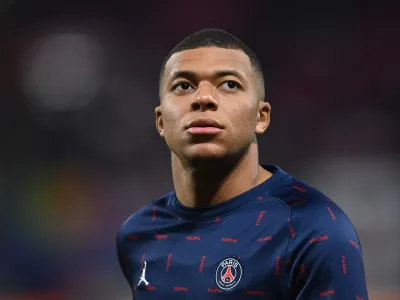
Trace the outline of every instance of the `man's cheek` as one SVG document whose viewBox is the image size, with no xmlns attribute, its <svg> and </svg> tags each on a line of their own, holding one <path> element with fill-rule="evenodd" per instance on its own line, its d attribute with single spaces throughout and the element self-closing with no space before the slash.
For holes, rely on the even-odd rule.
<svg viewBox="0 0 400 300">
<path fill-rule="evenodd" d="M 164 114 L 166 115 L 169 120 L 179 120 L 181 116 L 181 111 L 180 106 L 174 103 L 169 103 L 169 104 L 165 106 Z"/>
<path fill-rule="evenodd" d="M 254 127 L 254 126 L 256 122 L 254 117 L 252 113 L 248 111 L 238 111 L 236 112 L 231 114 L 230 121 L 231 119 L 231 124 L 233 124 L 234 129 L 238 131 L 245 131 L 245 129 Z"/>
</svg>

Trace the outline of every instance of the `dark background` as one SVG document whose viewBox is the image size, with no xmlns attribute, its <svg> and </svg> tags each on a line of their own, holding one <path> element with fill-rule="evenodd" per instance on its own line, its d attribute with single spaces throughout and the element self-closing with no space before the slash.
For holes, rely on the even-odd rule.
<svg viewBox="0 0 400 300">
<path fill-rule="evenodd" d="M 400 188 L 400 129 L 399 114 L 400 78 L 399 71 L 400 35 L 397 8 L 378 2 L 300 1 L 296 4 L 288 1 L 82 1 L 32 1 L 2 0 L 0 7 L 0 299 L 130 299 L 129 288 L 118 267 L 115 252 L 115 234 L 125 218 L 152 199 L 172 189 L 168 149 L 155 130 L 154 109 L 158 104 L 158 74 L 162 60 L 179 41 L 196 30 L 211 27 L 223 28 L 238 36 L 257 53 L 264 67 L 268 98 L 272 106 L 272 123 L 267 133 L 260 140 L 260 154 L 262 163 L 273 163 L 322 190 L 341 206 L 356 226 L 363 246 L 366 271 L 371 299 L 399 299 L 400 243 L 398 236 Z"/>
</svg>

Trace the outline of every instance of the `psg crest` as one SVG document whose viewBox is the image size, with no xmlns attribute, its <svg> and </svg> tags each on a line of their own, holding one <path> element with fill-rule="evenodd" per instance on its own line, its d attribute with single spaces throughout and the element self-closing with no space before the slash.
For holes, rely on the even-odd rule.
<svg viewBox="0 0 400 300">
<path fill-rule="evenodd" d="M 242 272 L 242 267 L 239 261 L 233 257 L 229 257 L 222 260 L 217 267 L 215 277 L 216 283 L 219 288 L 224 291 L 229 291 L 233 289 L 237 286 L 241 279 L 243 271 Z"/>
</svg>

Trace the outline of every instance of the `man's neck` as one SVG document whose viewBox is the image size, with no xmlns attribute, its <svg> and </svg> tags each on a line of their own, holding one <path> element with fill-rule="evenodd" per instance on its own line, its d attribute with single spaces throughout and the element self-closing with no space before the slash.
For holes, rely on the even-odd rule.
<svg viewBox="0 0 400 300">
<path fill-rule="evenodd" d="M 251 144 L 248 150 L 238 160 L 229 162 L 222 160 L 218 162 L 214 161 L 207 166 L 200 169 L 192 167 L 184 166 L 177 156 L 172 153 L 172 173 L 176 195 L 180 202 L 186 206 L 191 207 L 203 206 L 220 203 L 243 193 L 258 185 L 273 175 L 261 167 L 258 162 L 258 151 L 257 144 Z"/>
</svg>

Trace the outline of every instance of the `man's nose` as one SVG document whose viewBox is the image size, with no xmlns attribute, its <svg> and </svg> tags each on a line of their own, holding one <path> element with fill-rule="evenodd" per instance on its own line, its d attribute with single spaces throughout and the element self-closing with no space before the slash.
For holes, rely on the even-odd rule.
<svg viewBox="0 0 400 300">
<path fill-rule="evenodd" d="M 198 89 L 195 100 L 192 103 L 192 110 L 196 111 L 217 110 L 219 104 L 217 100 L 217 97 L 215 89 L 213 85 L 209 83 L 200 83 L 198 87 Z"/>
</svg>

